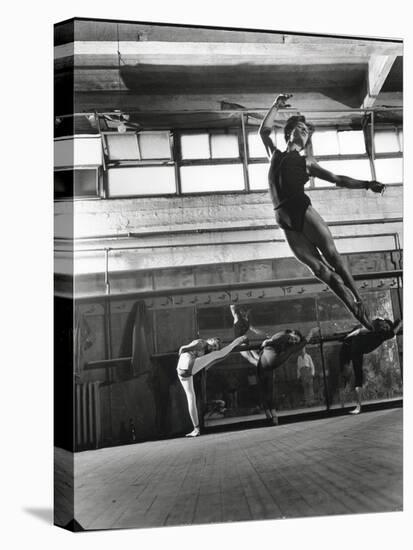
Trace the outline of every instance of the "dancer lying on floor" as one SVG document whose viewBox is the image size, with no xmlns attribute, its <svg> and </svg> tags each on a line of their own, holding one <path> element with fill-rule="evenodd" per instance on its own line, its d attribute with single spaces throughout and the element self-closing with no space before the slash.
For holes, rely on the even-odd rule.
<svg viewBox="0 0 413 550">
<path fill-rule="evenodd" d="M 349 414 L 360 414 L 362 407 L 362 389 L 364 380 L 363 371 L 363 356 L 377 349 L 385 340 L 393 338 L 402 329 L 402 320 L 394 323 L 388 319 L 377 318 L 372 321 L 373 331 L 369 331 L 363 327 L 359 327 L 351 332 L 345 337 L 340 350 L 340 370 L 342 381 L 342 388 L 349 383 L 350 376 L 350 363 L 352 364 L 355 380 L 355 390 L 357 405 Z"/>
<path fill-rule="evenodd" d="M 274 371 L 285 363 L 292 356 L 299 353 L 309 342 L 314 335 L 319 332 L 318 326 L 310 330 L 306 338 L 298 331 L 288 329 L 277 333 L 262 343 L 257 366 L 257 375 L 262 403 L 266 417 L 274 424 L 278 424 L 278 420 L 274 402 Z"/>
<path fill-rule="evenodd" d="M 187 437 L 195 437 L 200 435 L 199 421 L 193 380 L 193 376 L 202 370 L 207 369 L 226 358 L 233 349 L 247 341 L 247 336 L 241 336 L 220 350 L 221 344 L 219 338 L 211 338 L 206 340 L 198 339 L 193 341 L 189 344 L 180 348 L 177 369 L 178 377 L 186 395 L 189 413 L 193 426 L 193 431 L 187 434 Z"/>
<path fill-rule="evenodd" d="M 276 99 L 263 120 L 259 132 L 270 160 L 268 180 L 277 223 L 283 231 L 289 247 L 297 259 L 310 268 L 314 275 L 323 282 L 341 299 L 348 309 L 363 326 L 371 329 L 371 323 L 358 290 L 350 272 L 337 251 L 332 235 L 326 223 L 312 206 L 310 198 L 304 193 L 304 186 L 311 176 L 333 183 L 339 187 L 370 190 L 375 193 L 382 193 L 386 186 L 376 181 L 364 181 L 341 175 L 336 175 L 319 166 L 309 154 L 301 156 L 307 150 L 314 128 L 306 120 L 304 116 L 291 116 L 284 127 L 284 135 L 287 146 L 285 151 L 280 151 L 272 140 L 271 136 L 278 109 L 288 107 L 286 101 L 292 96 L 281 94 Z"/>
</svg>

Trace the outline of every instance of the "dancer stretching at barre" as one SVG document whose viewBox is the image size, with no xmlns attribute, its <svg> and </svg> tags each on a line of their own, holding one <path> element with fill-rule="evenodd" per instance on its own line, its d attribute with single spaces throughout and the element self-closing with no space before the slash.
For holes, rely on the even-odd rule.
<svg viewBox="0 0 413 550">
<path fill-rule="evenodd" d="M 310 330 L 306 338 L 298 331 L 289 329 L 275 334 L 270 338 L 265 340 L 262 344 L 257 365 L 257 376 L 259 384 L 261 399 L 265 414 L 268 420 L 277 426 L 278 420 L 274 402 L 274 370 L 282 366 L 292 355 L 297 354 L 307 345 L 315 333 L 319 332 L 318 326 Z"/>
<path fill-rule="evenodd" d="M 234 304 L 230 304 L 230 308 L 233 318 L 234 337 L 247 336 L 252 333 L 265 338 L 269 338 L 267 334 L 254 327 L 251 323 L 250 315 L 250 311 L 243 306 Z M 246 350 L 239 353 L 249 362 L 256 367 L 259 357 L 258 352 L 254 350 Z"/>
<path fill-rule="evenodd" d="M 373 331 L 369 331 L 363 327 L 358 328 L 349 333 L 344 339 L 340 352 L 340 370 L 343 386 L 348 384 L 350 376 L 350 363 L 352 363 L 355 379 L 355 391 L 357 403 L 356 407 L 349 414 L 360 414 L 362 406 L 362 388 L 364 380 L 363 371 L 363 356 L 377 349 L 385 340 L 393 338 L 402 328 L 402 320 L 394 323 L 388 319 L 377 318 L 372 321 Z"/>
<path fill-rule="evenodd" d="M 352 189 L 368 189 L 375 193 L 382 193 L 386 186 L 376 181 L 363 181 L 340 175 L 336 175 L 319 166 L 315 160 L 301 155 L 309 144 L 314 129 L 306 120 L 304 116 L 292 116 L 288 119 L 284 129 L 284 135 L 287 146 L 283 153 L 277 148 L 272 140 L 271 134 L 278 109 L 289 107 L 285 102 L 292 96 L 281 94 L 276 99 L 266 115 L 260 127 L 259 132 L 270 160 L 270 166 L 268 180 L 277 223 L 284 232 L 289 247 L 298 260 L 308 266 L 315 276 L 327 285 L 342 301 L 359 322 L 367 328 L 371 329 L 371 323 L 351 274 L 337 251 L 332 235 L 326 223 L 312 206 L 309 198 L 304 192 L 304 186 L 312 176 L 331 182 L 337 186 Z"/>
<path fill-rule="evenodd" d="M 195 437 L 200 435 L 200 431 L 195 392 L 193 382 L 193 376 L 203 369 L 207 369 L 226 358 L 234 348 L 247 341 L 247 336 L 241 336 L 220 350 L 221 343 L 219 338 L 211 338 L 206 340 L 200 339 L 195 340 L 187 345 L 180 348 L 177 369 L 178 377 L 186 395 L 189 414 L 194 428 L 192 432 L 188 433 L 186 437 Z"/>
</svg>

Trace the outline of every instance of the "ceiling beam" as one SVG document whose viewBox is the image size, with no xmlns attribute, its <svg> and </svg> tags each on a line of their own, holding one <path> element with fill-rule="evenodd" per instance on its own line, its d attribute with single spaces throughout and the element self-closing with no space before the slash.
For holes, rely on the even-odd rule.
<svg viewBox="0 0 413 550">
<path fill-rule="evenodd" d="M 388 75 L 396 59 L 397 55 L 373 55 L 369 60 L 368 64 L 367 83 L 367 93 L 361 106 L 363 108 L 369 108 L 373 107 Z"/>
<path fill-rule="evenodd" d="M 358 61 L 362 58 L 365 60 L 374 55 L 393 56 L 402 55 L 402 44 L 387 42 L 375 42 L 359 44 L 348 42 L 323 44 L 317 43 L 251 43 L 185 42 L 128 41 L 124 42 L 110 41 L 85 41 L 56 46 L 54 50 L 55 62 L 73 61 L 75 55 L 76 63 L 117 65 L 119 51 L 122 59 L 129 64 L 155 62 L 161 64 L 170 63 L 175 65 L 181 59 L 187 64 L 231 64 L 243 62 L 276 63 L 287 63 L 291 61 L 296 64 L 320 63 L 320 58 L 330 59 L 334 64 L 343 60 Z"/>
</svg>

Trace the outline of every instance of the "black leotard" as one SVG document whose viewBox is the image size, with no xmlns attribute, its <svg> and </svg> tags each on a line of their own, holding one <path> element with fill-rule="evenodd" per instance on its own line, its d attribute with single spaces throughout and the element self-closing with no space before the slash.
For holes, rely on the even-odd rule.
<svg viewBox="0 0 413 550">
<path fill-rule="evenodd" d="M 281 228 L 296 231 L 302 231 L 305 213 L 311 202 L 309 198 L 304 192 L 304 186 L 309 179 L 306 169 L 306 159 L 295 150 L 282 152 L 276 149 L 273 154 L 271 160 L 268 178 L 270 190 L 275 212 L 276 220 Z"/>
<path fill-rule="evenodd" d="M 363 356 L 375 350 L 386 340 L 393 338 L 395 335 L 394 331 L 379 332 L 367 332 L 346 337 L 343 342 L 340 352 L 340 360 L 341 368 L 343 368 L 345 364 L 352 363 L 355 379 L 355 386 L 362 387 L 364 382 L 363 369 Z M 343 371 L 343 377 L 345 374 Z"/>
</svg>

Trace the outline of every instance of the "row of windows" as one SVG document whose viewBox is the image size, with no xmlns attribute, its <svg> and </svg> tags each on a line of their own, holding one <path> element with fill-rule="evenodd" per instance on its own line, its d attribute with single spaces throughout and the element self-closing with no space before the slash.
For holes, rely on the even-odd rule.
<svg viewBox="0 0 413 550">
<path fill-rule="evenodd" d="M 146 132 L 139 134 L 105 134 L 108 156 L 110 161 L 133 160 L 172 160 L 173 156 L 169 132 Z M 204 133 L 180 134 L 180 160 L 223 159 L 231 159 L 240 158 L 240 145 L 238 133 Z M 357 130 L 338 131 L 334 130 L 317 131 L 312 138 L 313 152 L 316 157 L 336 155 L 366 155 L 366 149 L 363 131 Z M 374 137 L 375 153 L 396 153 L 402 151 L 403 143 L 403 133 L 401 129 L 394 129 L 376 131 Z M 257 132 L 247 132 L 248 158 L 267 158 L 266 152 L 261 139 Z M 272 135 L 279 149 L 285 149 L 285 142 L 282 132 L 277 132 Z"/>
<path fill-rule="evenodd" d="M 114 197 L 173 194 L 177 193 L 175 166 L 136 166 L 119 168 L 110 168 L 107 173 L 107 196 Z M 191 166 L 182 166 L 179 171 L 180 175 L 180 187 L 182 193 L 196 193 L 245 191 L 243 164 L 219 164 L 221 165 Z M 96 167 L 83 169 L 61 170 L 55 172 L 55 198 L 101 196 L 99 171 Z M 337 174 L 342 174 L 359 179 L 368 180 L 372 179 L 371 169 L 369 160 L 353 160 L 331 161 L 320 162 L 320 165 Z M 398 158 L 391 159 L 375 159 L 376 179 L 387 184 L 398 183 L 402 181 L 402 159 Z M 268 164 L 248 164 L 249 187 L 251 191 L 265 191 L 268 187 L 267 182 Z M 315 178 L 314 187 L 331 187 L 328 182 Z"/>
<path fill-rule="evenodd" d="M 246 133 L 247 159 L 242 152 L 243 146 L 239 133 L 198 132 L 181 134 L 178 139 L 169 132 L 149 132 L 121 134 L 116 133 L 104 134 L 103 150 L 106 170 L 102 170 L 102 143 L 99 136 L 92 139 L 67 139 L 55 142 L 55 159 L 57 168 L 55 174 L 55 198 L 82 197 L 119 197 L 189 193 L 261 191 L 267 189 L 268 160 L 260 138 L 256 131 Z M 373 177 L 386 184 L 402 183 L 402 130 L 398 128 L 375 131 L 374 144 L 376 157 L 373 164 L 376 175 L 372 174 L 372 164 L 367 156 L 363 132 L 359 130 L 340 131 L 333 129 L 315 132 L 312 141 L 314 154 L 321 166 L 334 173 L 370 181 Z M 286 148 L 282 133 L 278 132 L 272 136 L 280 150 Z M 327 182 L 314 178 L 310 185 L 314 187 L 332 186 Z"/>
</svg>

